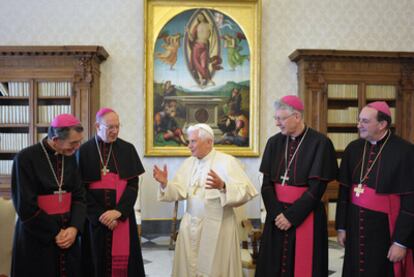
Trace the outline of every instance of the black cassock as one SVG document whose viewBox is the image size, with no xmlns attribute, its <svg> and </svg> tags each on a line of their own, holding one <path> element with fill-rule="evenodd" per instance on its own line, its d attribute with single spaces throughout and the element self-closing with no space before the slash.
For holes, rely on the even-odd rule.
<svg viewBox="0 0 414 277">
<path fill-rule="evenodd" d="M 263 174 L 263 183 L 261 191 L 267 214 L 260 247 L 256 270 L 256 277 L 271 276 L 294 276 L 295 250 L 295 236 L 296 226 L 300 225 L 310 213 L 314 211 L 314 240 L 312 276 L 328 276 L 328 243 L 326 214 L 323 204 L 320 200 L 324 193 L 328 182 L 336 178 L 337 170 L 337 163 L 334 148 L 331 141 L 321 133 L 309 128 L 306 135 L 302 134 L 295 139 L 289 138 L 287 156 L 289 161 L 298 146 L 300 140 L 304 137 L 303 141 L 291 164 L 288 176 L 289 180 L 285 184 L 298 187 L 307 187 L 307 189 L 299 199 L 292 204 L 279 202 L 275 195 L 274 183 L 281 183 L 286 167 L 285 158 L 286 142 L 287 136 L 280 133 L 275 135 L 268 140 L 263 157 L 260 170 Z M 275 226 L 275 218 L 282 212 L 287 219 L 294 225 L 287 231 L 282 231 Z"/>
<path fill-rule="evenodd" d="M 85 192 L 81 183 L 75 156 L 64 157 L 64 177 L 62 189 L 72 194 L 71 208 L 69 213 L 57 215 L 49 215 L 38 206 L 37 197 L 43 195 L 50 195 L 59 189 L 40 143 L 38 143 L 25 149 L 18 153 L 14 160 L 12 174 L 12 195 L 14 204 L 19 217 L 16 223 L 13 248 L 12 267 L 12 276 L 80 276 L 80 251 L 79 238 L 68 250 L 62 250 L 55 244 L 55 237 L 61 229 L 72 226 L 77 228 L 79 232 L 83 231 L 86 210 L 85 199 Z M 44 144 L 53 167 L 60 181 L 62 155 L 57 155 L 43 140 Z"/>
<path fill-rule="evenodd" d="M 414 226 L 414 157 L 413 146 L 408 142 L 392 134 L 374 165 L 364 184 L 371 188 L 375 189 L 378 194 L 400 194 L 401 208 L 397 220 L 392 239 L 389 234 L 388 216 L 384 213 L 362 208 L 351 203 L 350 197 L 352 185 L 360 184 L 361 166 L 365 140 L 359 139 L 350 143 L 346 149 L 341 164 L 339 178 L 340 188 L 336 214 L 336 229 L 346 230 L 346 244 L 343 271 L 343 276 L 366 276 L 387 277 L 394 276 L 392 264 L 387 258 L 388 251 L 392 243 L 396 242 L 409 247 L 413 244 L 412 237 Z M 364 168 L 364 174 L 379 152 L 387 137 L 386 136 L 375 145 L 367 143 Z"/>
<path fill-rule="evenodd" d="M 89 184 L 101 180 L 101 163 L 94 137 L 82 145 L 78 153 L 78 159 L 82 180 L 85 186 L 86 190 L 88 208 L 87 211 L 87 226 L 88 230 L 82 238 L 83 242 L 82 248 L 83 256 L 82 266 L 84 276 L 93 276 L 100 277 L 111 276 L 111 269 L 112 231 L 99 222 L 99 218 L 105 211 L 115 209 L 122 213 L 120 220 L 124 221 L 129 218 L 130 249 L 130 253 L 128 263 L 128 276 L 145 276 L 144 268 L 137 228 L 134 207 L 138 192 L 138 177 L 145 171 L 135 148 L 132 144 L 118 138 L 113 144 L 108 166 L 111 173 L 118 174 L 120 178 L 127 181 L 127 186 L 118 203 L 116 203 L 116 191 L 108 189 L 88 189 Z M 106 161 L 109 154 L 110 144 L 105 143 L 98 138 L 103 160 Z"/>
</svg>

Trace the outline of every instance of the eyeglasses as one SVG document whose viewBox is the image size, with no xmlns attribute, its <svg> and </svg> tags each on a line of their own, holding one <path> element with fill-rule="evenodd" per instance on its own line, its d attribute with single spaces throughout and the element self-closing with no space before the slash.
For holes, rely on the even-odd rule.
<svg viewBox="0 0 414 277">
<path fill-rule="evenodd" d="M 274 119 L 278 122 L 284 122 L 290 117 L 295 115 L 295 113 L 293 113 L 287 116 L 283 117 L 281 117 L 273 116 Z"/>
<path fill-rule="evenodd" d="M 120 124 L 118 125 L 108 125 L 101 123 L 99 124 L 104 127 L 110 131 L 117 130 L 119 130 L 121 125 Z"/>
</svg>

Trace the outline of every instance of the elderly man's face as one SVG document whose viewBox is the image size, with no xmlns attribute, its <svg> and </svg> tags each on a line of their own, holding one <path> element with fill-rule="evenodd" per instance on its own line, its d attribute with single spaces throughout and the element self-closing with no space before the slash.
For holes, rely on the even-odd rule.
<svg viewBox="0 0 414 277">
<path fill-rule="evenodd" d="M 280 109 L 276 110 L 274 118 L 276 122 L 276 126 L 280 128 L 281 133 L 285 135 L 291 135 L 297 132 L 298 128 L 300 128 L 301 118 L 299 113 L 297 112 L 292 112 L 288 110 L 284 109 Z"/>
<path fill-rule="evenodd" d="M 358 122 L 357 126 L 359 133 L 360 138 L 365 139 L 369 141 L 375 141 L 379 139 L 383 134 L 387 124 L 383 121 L 379 122 L 377 118 L 378 111 L 372 108 L 368 107 L 364 107 L 360 113 Z"/>
<path fill-rule="evenodd" d="M 101 118 L 100 122 L 96 123 L 96 126 L 97 134 L 103 141 L 107 143 L 111 143 L 115 141 L 117 138 L 119 133 L 120 125 L 119 118 L 117 114 L 113 112 L 110 112 L 106 114 Z"/>
<path fill-rule="evenodd" d="M 199 136 L 199 131 L 197 130 L 192 132 L 190 132 L 188 137 L 189 143 L 188 148 L 190 149 L 192 156 L 196 157 L 200 159 L 204 158 L 212 149 L 213 144 L 211 139 L 201 139 Z"/>
</svg>

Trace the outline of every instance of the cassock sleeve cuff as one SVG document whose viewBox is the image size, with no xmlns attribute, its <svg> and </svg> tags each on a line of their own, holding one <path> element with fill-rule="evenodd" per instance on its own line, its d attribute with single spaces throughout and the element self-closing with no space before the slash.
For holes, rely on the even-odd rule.
<svg viewBox="0 0 414 277">
<path fill-rule="evenodd" d="M 407 248 L 407 247 L 397 242 L 393 242 L 393 244 L 405 249 Z"/>
</svg>

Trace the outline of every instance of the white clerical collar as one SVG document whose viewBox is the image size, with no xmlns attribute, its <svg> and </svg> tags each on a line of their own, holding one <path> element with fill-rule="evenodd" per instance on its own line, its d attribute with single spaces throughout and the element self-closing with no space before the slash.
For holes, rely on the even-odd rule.
<svg viewBox="0 0 414 277">
<path fill-rule="evenodd" d="M 304 125 L 304 128 L 301 133 L 295 136 L 291 135 L 290 138 L 290 139 L 294 141 L 295 140 L 298 138 L 300 138 L 303 134 L 304 136 L 305 130 L 306 132 L 307 127 L 308 126 Z"/>
<path fill-rule="evenodd" d="M 369 140 L 369 144 L 370 143 L 373 145 L 377 145 L 377 143 L 383 139 L 387 135 L 389 131 L 386 132 L 382 135 L 383 136 L 378 139 L 380 140 Z"/>
<path fill-rule="evenodd" d="M 384 133 L 381 138 L 375 141 L 368 141 L 373 145 L 375 145 L 385 137 L 388 133 L 388 131 Z"/>
</svg>

